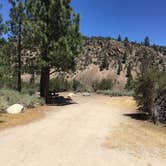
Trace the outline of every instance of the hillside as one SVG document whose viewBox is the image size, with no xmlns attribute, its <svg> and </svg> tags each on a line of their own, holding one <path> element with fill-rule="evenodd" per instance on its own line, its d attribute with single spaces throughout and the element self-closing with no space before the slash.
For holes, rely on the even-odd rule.
<svg viewBox="0 0 166 166">
<path fill-rule="evenodd" d="M 147 57 L 151 60 L 153 60 L 155 65 L 160 66 L 160 68 L 165 68 L 166 66 L 166 48 L 164 47 L 157 46 L 147 47 L 141 44 L 140 44 L 133 42 L 121 42 L 114 39 L 108 38 L 98 37 L 94 37 L 90 38 L 85 38 L 85 46 L 84 53 L 83 53 L 78 57 L 77 62 L 78 69 L 73 77 L 81 81 L 82 83 L 90 85 L 95 81 L 105 78 L 117 79 L 118 83 L 115 88 L 124 88 L 125 85 L 127 80 L 126 76 L 127 72 L 127 69 L 130 65 L 132 72 L 133 77 L 136 77 L 135 76 L 138 71 L 139 66 L 142 60 L 143 61 L 147 52 L 147 56 L 150 54 L 151 57 Z"/>
</svg>

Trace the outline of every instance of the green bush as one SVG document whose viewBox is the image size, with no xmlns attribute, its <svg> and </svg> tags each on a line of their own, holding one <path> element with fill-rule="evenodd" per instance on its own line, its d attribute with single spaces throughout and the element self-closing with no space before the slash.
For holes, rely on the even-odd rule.
<svg viewBox="0 0 166 166">
<path fill-rule="evenodd" d="M 44 100 L 36 95 L 32 95 L 34 96 L 28 94 L 22 93 L 20 93 L 16 91 L 12 90 L 7 90 L 4 89 L 0 90 L 0 110 L 4 110 L 10 106 L 17 103 L 17 104 L 21 104 L 25 106 L 23 107 L 30 108 L 34 107 L 38 105 L 43 105 L 45 103 Z"/>
<path fill-rule="evenodd" d="M 55 78 L 50 80 L 49 89 L 51 91 L 63 92 L 66 91 L 70 90 L 72 85 L 71 84 L 71 83 L 66 80 L 64 76 L 58 76 Z"/>
<path fill-rule="evenodd" d="M 155 105 L 155 102 L 158 97 L 160 93 L 166 90 L 166 76 L 165 72 L 161 72 L 157 70 L 151 69 L 143 74 L 138 76 L 134 84 L 135 87 L 134 90 L 135 91 L 134 96 L 138 104 L 139 108 L 141 111 L 149 113 L 152 117 L 153 112 L 152 111 Z"/>
<path fill-rule="evenodd" d="M 30 95 L 34 95 L 37 91 L 38 93 L 39 89 L 40 85 L 36 83 L 32 84 L 31 84 L 27 82 L 23 82 L 22 85 L 22 93 L 29 94 Z"/>
<path fill-rule="evenodd" d="M 100 94 L 112 96 L 131 96 L 135 93 L 132 91 L 124 90 L 120 91 L 116 90 L 97 90 L 97 93 Z"/>
<path fill-rule="evenodd" d="M 92 88 L 93 86 L 94 91 L 101 90 L 111 90 L 115 84 L 115 81 L 111 79 L 103 79 L 99 82 L 97 81 L 93 83 Z"/>
<path fill-rule="evenodd" d="M 81 92 L 85 90 L 85 86 L 77 80 L 75 78 L 72 82 L 72 90 L 74 91 Z"/>
</svg>

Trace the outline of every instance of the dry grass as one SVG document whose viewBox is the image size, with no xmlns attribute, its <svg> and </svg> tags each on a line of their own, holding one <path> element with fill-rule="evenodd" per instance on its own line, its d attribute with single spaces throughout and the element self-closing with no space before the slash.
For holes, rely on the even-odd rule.
<svg viewBox="0 0 166 166">
<path fill-rule="evenodd" d="M 132 152 L 135 156 L 139 157 L 147 155 L 153 157 L 155 157 L 166 158 L 166 127 L 160 125 L 158 126 L 152 125 L 154 124 L 147 121 L 129 118 L 126 122 L 127 123 L 122 123 L 113 131 L 110 134 L 107 138 L 105 144 L 104 142 L 104 146 L 111 149 L 115 149 L 122 150 L 127 151 L 125 150 Z M 129 111 L 126 113 L 136 113 L 136 104 L 132 98 L 122 98 L 122 100 L 116 100 L 116 98 L 114 98 L 111 103 L 107 103 L 111 106 L 115 106 L 121 108 L 125 115 L 126 111 L 125 110 Z"/>
<path fill-rule="evenodd" d="M 47 109 L 47 106 L 41 106 L 36 108 L 25 110 L 23 113 L 14 115 L 8 114 L 0 114 L 0 131 L 4 129 L 9 128 L 20 125 L 24 125 L 36 120 L 38 120 L 44 117 L 44 111 L 48 110 Z"/>
</svg>

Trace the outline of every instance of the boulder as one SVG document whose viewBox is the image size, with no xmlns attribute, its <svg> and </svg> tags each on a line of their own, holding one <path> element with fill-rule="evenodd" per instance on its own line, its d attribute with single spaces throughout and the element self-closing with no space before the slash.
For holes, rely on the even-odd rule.
<svg viewBox="0 0 166 166">
<path fill-rule="evenodd" d="M 6 112 L 9 114 L 17 114 L 21 113 L 24 109 L 24 106 L 20 104 L 15 104 L 11 106 L 6 109 Z"/>
</svg>

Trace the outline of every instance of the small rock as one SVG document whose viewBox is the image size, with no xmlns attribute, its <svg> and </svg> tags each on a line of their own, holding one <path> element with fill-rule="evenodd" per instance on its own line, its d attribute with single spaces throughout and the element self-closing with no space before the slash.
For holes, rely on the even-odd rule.
<svg viewBox="0 0 166 166">
<path fill-rule="evenodd" d="M 75 93 L 70 93 L 66 96 L 70 98 L 71 98 L 77 95 L 73 94 Z"/>
<path fill-rule="evenodd" d="M 21 113 L 24 109 L 24 106 L 23 106 L 19 104 L 15 104 L 11 106 L 6 109 L 6 112 L 9 114 L 17 114 Z"/>
<path fill-rule="evenodd" d="M 91 96 L 91 94 L 87 92 L 83 93 L 83 96 Z"/>
</svg>

